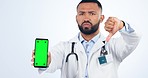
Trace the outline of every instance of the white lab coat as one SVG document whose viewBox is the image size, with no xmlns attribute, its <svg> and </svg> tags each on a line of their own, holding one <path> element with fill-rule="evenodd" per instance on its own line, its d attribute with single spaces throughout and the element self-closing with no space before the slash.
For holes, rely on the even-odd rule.
<svg viewBox="0 0 148 78">
<path fill-rule="evenodd" d="M 46 70 L 39 70 L 40 73 L 44 71 L 45 72 L 51 72 L 49 73 L 56 71 L 57 69 L 61 69 L 61 78 L 84 78 L 85 74 L 85 71 L 87 62 L 88 60 L 88 78 L 118 78 L 117 75 L 117 70 L 119 65 L 125 57 L 126 57 L 135 49 L 138 44 L 140 39 L 139 35 L 136 34 L 135 31 L 131 33 L 121 31 L 121 37 L 119 38 L 111 39 L 106 45 L 106 49 L 107 49 L 109 53 L 107 63 L 105 64 L 100 64 L 98 60 L 98 57 L 100 57 L 100 48 L 105 44 L 101 41 L 104 41 L 105 39 L 101 33 L 100 36 L 100 37 L 96 43 L 95 43 L 90 52 L 89 59 L 87 60 L 87 57 L 83 46 L 79 40 L 78 37 L 78 35 L 69 41 L 65 42 L 62 42 L 58 44 L 54 47 L 52 49 L 50 52 L 51 52 L 51 62 L 49 66 Z M 77 53 L 78 57 L 78 63 L 76 60 L 75 56 L 73 55 L 70 56 L 67 64 L 65 61 L 66 61 L 66 56 L 71 52 L 71 48 L 72 42 L 76 42 L 75 46 L 74 47 L 74 52 Z"/>
</svg>

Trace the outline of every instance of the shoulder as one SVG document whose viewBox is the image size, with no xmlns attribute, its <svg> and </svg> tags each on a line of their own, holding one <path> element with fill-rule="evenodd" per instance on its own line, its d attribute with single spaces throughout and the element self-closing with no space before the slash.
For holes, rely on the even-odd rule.
<svg viewBox="0 0 148 78">
<path fill-rule="evenodd" d="M 61 50 L 68 49 L 72 44 L 72 42 L 74 42 L 78 43 L 79 42 L 78 35 L 80 34 L 77 34 L 77 35 L 70 39 L 71 40 L 66 41 L 62 41 L 58 43 L 52 47 L 51 46 L 51 51 L 52 49 L 57 50 Z"/>
</svg>

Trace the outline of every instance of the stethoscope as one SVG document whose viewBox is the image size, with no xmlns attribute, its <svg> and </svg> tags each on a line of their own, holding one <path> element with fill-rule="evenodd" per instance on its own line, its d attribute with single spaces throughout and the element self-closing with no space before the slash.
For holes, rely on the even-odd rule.
<svg viewBox="0 0 148 78">
<path fill-rule="evenodd" d="M 74 46 L 76 44 L 76 42 L 72 42 L 71 53 L 70 53 L 66 56 L 66 63 L 68 63 L 68 60 L 71 55 L 74 55 L 76 59 L 77 62 L 77 66 L 78 66 L 78 55 L 74 52 Z M 103 41 L 104 45 L 101 48 L 100 56 L 105 56 L 105 55 L 108 55 L 107 49 L 106 51 L 105 44 L 107 43 L 105 41 Z M 67 78 L 76 78 L 76 76 L 72 77 L 67 76 Z M 69 72 L 68 69 L 67 69 L 67 72 Z M 77 71 L 78 71 L 78 67 L 77 67 Z M 68 64 L 67 66 L 69 66 Z M 67 68 L 68 68 L 68 67 Z"/>
<path fill-rule="evenodd" d="M 68 62 L 68 57 L 69 59 L 70 55 L 75 55 L 77 62 L 78 60 L 78 55 L 74 52 L 74 48 L 75 42 L 72 42 L 72 48 L 71 53 L 68 54 L 66 58 L 66 62 Z M 105 41 L 103 41 L 104 45 L 104 46 L 101 47 L 100 57 L 101 56 L 109 54 L 108 53 L 105 47 Z"/>
<path fill-rule="evenodd" d="M 75 55 L 77 62 L 78 60 L 78 56 L 75 52 L 74 54 L 74 48 L 75 42 L 72 42 L 72 46 L 71 53 L 68 54 L 66 58 L 66 62 L 68 62 L 68 57 L 69 59 L 70 55 Z"/>
<path fill-rule="evenodd" d="M 108 54 L 108 52 L 105 47 L 106 43 L 106 41 L 103 41 L 104 45 L 104 46 L 101 47 L 100 57 L 101 56 L 109 55 Z"/>
<path fill-rule="evenodd" d="M 78 74 L 79 67 L 78 56 L 74 51 L 74 45 L 77 43 L 73 42 L 72 41 L 71 53 L 68 54 L 66 58 L 66 62 L 65 66 L 66 74 L 65 73 L 66 78 L 77 78 L 77 77 L 79 73 Z M 70 55 L 72 58 L 72 55 L 75 55 L 73 57 L 77 58 L 76 59 L 76 61 L 77 62 L 74 61 L 70 61 L 68 62 Z M 73 63 L 76 65 L 71 65 L 73 66 L 75 67 L 71 67 L 70 63 L 71 64 L 73 64 L 72 62 L 76 62 L 75 63 Z M 76 66 L 76 70 L 75 68 Z M 74 70 L 75 70 L 75 71 L 74 72 Z"/>
</svg>

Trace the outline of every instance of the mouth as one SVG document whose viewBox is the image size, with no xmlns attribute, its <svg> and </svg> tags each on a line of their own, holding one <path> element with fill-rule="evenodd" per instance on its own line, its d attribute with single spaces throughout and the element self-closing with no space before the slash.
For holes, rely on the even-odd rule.
<svg viewBox="0 0 148 78">
<path fill-rule="evenodd" d="M 90 23 L 84 23 L 81 25 L 85 28 L 87 28 L 91 27 L 91 24 Z"/>
</svg>

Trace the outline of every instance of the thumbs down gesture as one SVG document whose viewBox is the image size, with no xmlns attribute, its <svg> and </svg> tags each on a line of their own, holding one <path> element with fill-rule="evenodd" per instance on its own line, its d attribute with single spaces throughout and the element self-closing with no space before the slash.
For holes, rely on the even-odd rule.
<svg viewBox="0 0 148 78">
<path fill-rule="evenodd" d="M 105 23 L 105 26 L 104 27 L 107 32 L 109 32 L 109 34 L 106 39 L 107 43 L 115 33 L 124 27 L 124 25 L 123 21 L 118 19 L 119 18 L 113 17 L 109 17 Z"/>
</svg>

